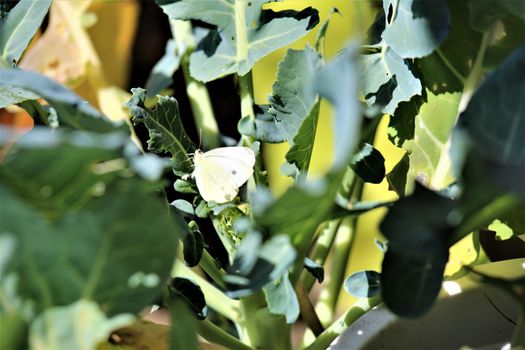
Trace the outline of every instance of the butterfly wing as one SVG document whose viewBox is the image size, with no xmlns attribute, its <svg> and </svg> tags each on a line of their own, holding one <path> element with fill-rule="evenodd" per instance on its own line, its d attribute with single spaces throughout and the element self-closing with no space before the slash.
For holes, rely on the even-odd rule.
<svg viewBox="0 0 525 350">
<path fill-rule="evenodd" d="M 253 166 L 255 162 L 255 156 L 252 150 L 246 147 L 224 147 L 211 150 L 205 153 L 200 152 L 196 152 L 194 157 L 195 169 L 193 173 L 201 196 L 207 201 L 213 201 L 218 203 L 222 203 L 230 201 L 238 194 L 239 187 L 243 185 L 253 174 Z"/>
</svg>

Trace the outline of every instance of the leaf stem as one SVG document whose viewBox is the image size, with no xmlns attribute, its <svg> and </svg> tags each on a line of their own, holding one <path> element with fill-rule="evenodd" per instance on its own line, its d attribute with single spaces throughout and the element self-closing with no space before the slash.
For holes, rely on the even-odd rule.
<svg viewBox="0 0 525 350">
<path fill-rule="evenodd" d="M 324 328 L 321 323 L 316 312 L 314 307 L 309 297 L 308 291 L 303 284 L 300 282 L 296 285 L 295 289 L 298 299 L 300 307 L 301 316 L 305 321 L 310 329 L 311 329 L 315 336 L 319 336 L 324 330 Z"/>
<path fill-rule="evenodd" d="M 233 321 L 238 321 L 240 318 L 240 305 L 239 301 L 229 298 L 220 290 L 179 261 L 174 266 L 172 272 L 172 276 L 183 277 L 190 279 L 199 285 L 203 292 L 208 306 L 209 306 L 224 316 Z"/>
<path fill-rule="evenodd" d="M 242 341 L 257 349 L 286 350 L 291 349 L 290 330 L 290 326 L 285 323 L 285 317 L 271 314 L 266 306 L 264 294 L 260 291 L 241 299 L 242 313 L 243 317 L 238 323 Z"/>
<path fill-rule="evenodd" d="M 303 350 L 323 350 L 327 348 L 337 336 L 341 335 L 353 322 L 376 306 L 381 302 L 381 298 L 379 296 L 375 296 L 367 299 L 365 298 L 359 299 L 346 313 L 341 316 L 326 329 L 314 342 Z"/>
<path fill-rule="evenodd" d="M 450 63 L 439 48 L 436 51 L 438 55 L 443 62 L 447 67 L 460 82 L 464 85 L 465 85 L 467 79 Z"/>
<path fill-rule="evenodd" d="M 253 350 L 253 348 L 243 343 L 238 339 L 236 338 L 208 320 L 203 320 L 196 323 L 199 334 L 204 338 L 210 342 L 224 347 L 228 349 L 235 350 Z"/>
<path fill-rule="evenodd" d="M 322 230 L 320 235 L 316 242 L 312 252 L 309 258 L 318 264 L 324 265 L 326 259 L 335 239 L 336 234 L 341 224 L 342 219 L 337 219 L 328 222 Z M 303 270 L 300 278 L 300 282 L 308 292 L 311 289 L 315 281 L 315 277 L 307 271 Z"/>
<path fill-rule="evenodd" d="M 353 245 L 357 223 L 357 215 L 343 220 L 342 224 L 340 225 L 335 238 L 333 257 L 331 263 L 331 269 L 326 288 L 322 292 L 316 308 L 322 323 L 325 325 L 329 324 L 333 320 L 342 285 L 344 280 L 351 249 Z"/>
<path fill-rule="evenodd" d="M 255 113 L 253 107 L 254 103 L 253 92 L 253 86 L 252 73 L 251 71 L 246 74 L 238 77 L 239 89 L 240 94 L 241 112 L 241 118 L 249 118 L 255 124 Z M 263 184 L 263 180 L 260 174 L 263 168 L 262 164 L 262 160 L 259 153 L 256 158 L 256 162 L 254 168 L 254 173 L 253 177 L 256 184 Z M 240 143 L 245 146 L 251 147 L 255 141 L 254 137 L 242 135 Z"/>
<path fill-rule="evenodd" d="M 204 250 L 199 266 L 212 278 L 215 283 L 224 288 L 225 286 L 223 279 L 224 272 L 217 268 L 215 260 L 211 256 L 206 250 Z"/>
</svg>

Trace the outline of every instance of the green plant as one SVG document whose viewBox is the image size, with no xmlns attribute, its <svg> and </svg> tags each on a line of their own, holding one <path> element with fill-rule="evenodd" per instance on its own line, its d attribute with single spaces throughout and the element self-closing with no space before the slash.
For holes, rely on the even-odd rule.
<svg viewBox="0 0 525 350">
<path fill-rule="evenodd" d="M 15 67 L 46 13 L 51 1 L 22 1 L 1 15 L 0 107 L 17 103 L 43 124 L 16 140 L 12 128 L 2 126 L 2 144 L 8 150 L 0 167 L 1 221 L 0 343 L 2 348 L 66 349 L 123 348 L 106 342 L 111 333 L 132 324 L 141 310 L 152 304 L 171 309 L 171 327 L 133 324 L 144 331 L 171 335 L 170 349 L 197 349 L 197 335 L 228 349 L 292 349 L 290 332 L 300 316 L 317 337 L 305 349 L 325 349 L 350 323 L 382 301 L 399 316 L 416 317 L 429 310 L 439 294 L 450 247 L 467 235 L 497 229 L 495 219 L 515 236 L 523 233 L 525 154 L 525 40 L 515 32 L 524 29 L 523 1 L 385 0 L 363 46 L 353 41 L 332 60 L 324 60 L 323 47 L 329 21 L 321 23 L 316 9 L 274 11 L 265 7 L 266 0 L 191 1 L 156 0 L 171 20 L 174 41 L 169 41 L 167 55 L 155 68 L 146 89 L 136 88 L 127 104 L 132 122 L 148 128 L 147 154 L 131 141 L 129 124 L 112 122 L 68 89 L 44 77 Z M 220 204 L 203 201 L 191 176 L 197 141 L 187 136 L 175 97 L 159 95 L 177 68 L 183 69 L 196 127 L 202 131 L 202 147 L 206 150 L 220 146 L 220 136 L 205 83 L 232 74 L 237 78 L 241 115 L 238 145 L 252 148 L 256 156 L 253 176 L 235 200 Z M 364 271 L 345 278 L 345 265 L 352 252 L 352 236 L 334 243 L 340 225 L 347 225 L 353 232 L 362 213 L 381 207 L 390 208 L 380 227 L 388 241 L 381 272 Z M 319 26 L 317 41 L 301 50 L 288 50 L 279 64 L 277 77 L 267 105 L 254 105 L 252 67 L 267 54 L 294 41 Z M 315 181 L 307 178 L 322 99 L 334 106 L 334 161 L 324 177 Z M 282 171 L 294 179 L 294 185 L 276 199 L 270 193 L 260 152 L 265 143 L 290 143 Z M 408 152 L 387 175 L 383 155 L 372 146 L 381 117 L 390 114 L 389 135 L 393 143 Z M 485 280 L 502 286 L 521 303 L 521 315 L 512 344 L 525 346 L 524 279 L 512 280 L 484 276 Z M 322 324 L 308 295 L 316 280 L 322 282 L 329 252 L 333 254 L 325 306 L 329 323 Z M 364 183 L 380 183 L 385 177 L 400 199 L 394 202 L 362 202 Z M 361 299 L 336 320 L 335 308 L 343 285 Z M 228 254 L 221 266 L 207 241 L 216 234 Z M 174 171 L 176 198 L 167 200 L 165 171 Z M 193 30 L 189 20 L 198 20 L 213 25 L 213 29 Z"/>
</svg>

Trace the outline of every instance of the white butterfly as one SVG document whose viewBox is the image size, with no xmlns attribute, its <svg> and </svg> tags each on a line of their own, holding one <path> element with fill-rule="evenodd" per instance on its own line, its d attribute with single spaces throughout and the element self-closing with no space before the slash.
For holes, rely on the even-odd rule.
<svg viewBox="0 0 525 350">
<path fill-rule="evenodd" d="M 239 189 L 253 174 L 253 167 L 255 163 L 255 155 L 252 149 L 245 147 L 223 147 L 216 148 L 204 153 L 198 149 L 195 153 L 194 158 L 195 168 L 192 174 L 196 181 L 199 192 L 204 200 L 219 203 L 224 203 L 233 200 L 238 193 Z"/>
</svg>

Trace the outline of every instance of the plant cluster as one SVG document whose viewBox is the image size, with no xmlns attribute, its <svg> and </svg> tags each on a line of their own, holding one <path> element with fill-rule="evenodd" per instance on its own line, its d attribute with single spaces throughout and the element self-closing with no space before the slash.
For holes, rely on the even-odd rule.
<svg viewBox="0 0 525 350">
<path fill-rule="evenodd" d="M 115 123 L 68 88 L 40 74 L 16 66 L 50 8 L 51 0 L 21 0 L 14 6 L 0 7 L 0 108 L 18 104 L 40 124 L 21 137 L 10 126 L 2 126 L 0 249 L 0 348 L 5 349 L 121 349 L 138 344 L 127 340 L 123 329 L 150 335 L 155 348 L 187 349 L 206 348 L 196 335 L 227 349 L 290 349 L 293 325 L 303 321 L 315 336 L 302 346 L 308 350 L 324 349 L 358 317 L 382 302 L 400 317 L 418 317 L 429 310 L 438 297 L 451 247 L 467 235 L 503 234 L 523 249 L 525 182 L 525 2 L 499 0 L 384 0 L 363 42 L 351 41 L 334 59 L 326 60 L 323 49 L 331 19 L 321 21 L 317 9 L 273 10 L 266 0 L 156 0 L 170 20 L 174 38 L 167 43 L 166 56 L 155 66 L 145 89 L 136 87 L 126 105 L 130 120 Z M 253 175 L 231 202 L 205 202 L 192 176 L 197 143 L 205 151 L 222 146 L 251 147 L 256 157 Z M 352 238 L 335 241 L 341 224 L 354 231 L 361 214 L 384 206 L 389 209 L 379 227 L 388 241 L 379 245 L 384 253 L 381 271 L 362 271 L 345 278 L 345 268 L 352 251 Z M 206 83 L 234 74 L 240 97 L 239 139 L 225 145 L 211 107 Z M 263 57 L 294 42 L 311 31 L 317 31 L 316 41 L 300 50 L 289 49 L 279 63 L 276 78 L 266 104 L 254 104 L 252 68 Z M 325 176 L 312 180 L 308 175 L 322 101 L 328 101 L 333 107 L 333 163 Z M 278 198 L 271 194 L 261 153 L 266 143 L 287 143 L 289 147 L 281 170 L 295 182 Z M 196 128 L 201 132 L 201 141 L 189 138 L 175 97 L 163 94 L 177 69 L 183 70 Z M 387 175 L 383 154 L 373 146 L 382 117 L 389 115 L 388 137 L 407 153 Z M 482 276 L 483 280 L 500 285 L 515 297 L 522 309 L 512 345 L 525 345 L 524 281 Z M 365 183 L 381 183 L 385 179 L 400 198 L 392 202 L 368 202 L 361 200 Z M 152 305 L 171 310 L 171 326 L 140 322 L 139 312 Z M 314 284 L 322 282 L 330 256 L 332 262 L 323 305 L 326 315 L 318 315 L 309 294 Z M 338 319 L 334 311 L 343 287 L 360 300 Z M 132 127 L 139 125 L 148 129 L 147 150 L 138 142 Z M 173 185 L 177 198 L 168 200 L 164 190 Z M 167 182 L 168 171 L 176 175 L 174 183 Z M 225 260 L 216 254 L 225 250 Z"/>
</svg>

